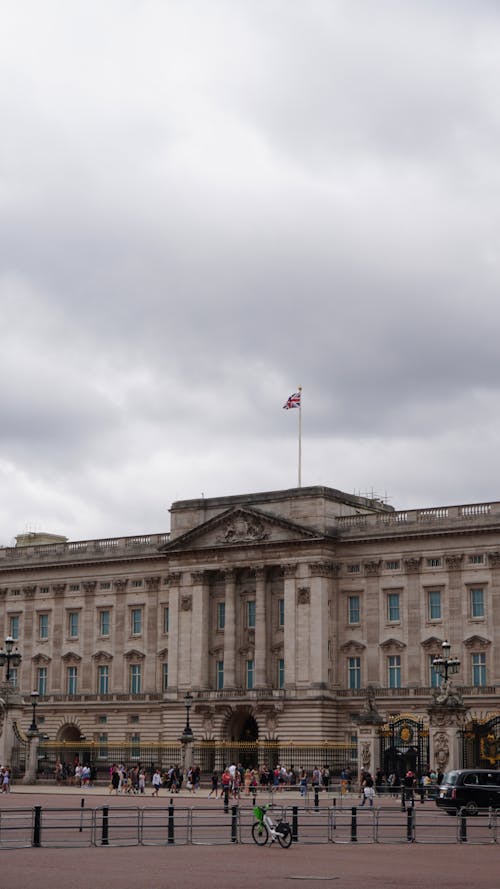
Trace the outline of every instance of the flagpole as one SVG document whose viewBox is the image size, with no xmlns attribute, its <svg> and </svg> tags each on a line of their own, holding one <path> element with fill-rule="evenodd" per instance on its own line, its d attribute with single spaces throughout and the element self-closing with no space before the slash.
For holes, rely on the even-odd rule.
<svg viewBox="0 0 500 889">
<path fill-rule="evenodd" d="M 302 387 L 298 386 L 298 392 L 300 397 L 299 402 L 298 432 L 298 487 L 301 488 L 301 449 L 302 427 L 301 413 L 302 409 Z"/>
</svg>

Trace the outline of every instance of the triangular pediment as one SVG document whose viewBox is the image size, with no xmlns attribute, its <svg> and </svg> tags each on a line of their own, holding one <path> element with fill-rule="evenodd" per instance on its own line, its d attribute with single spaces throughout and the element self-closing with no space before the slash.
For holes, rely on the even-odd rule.
<svg viewBox="0 0 500 889">
<path fill-rule="evenodd" d="M 325 535 L 285 519 L 250 508 L 236 508 L 225 511 L 168 542 L 161 548 L 162 552 L 169 553 L 181 550 L 223 548 L 242 546 L 260 545 L 278 542 L 297 542 L 322 539 Z"/>
</svg>

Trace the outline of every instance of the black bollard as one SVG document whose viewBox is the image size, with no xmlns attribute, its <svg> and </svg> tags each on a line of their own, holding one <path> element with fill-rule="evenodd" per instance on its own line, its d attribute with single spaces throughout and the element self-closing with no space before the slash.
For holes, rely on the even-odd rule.
<svg viewBox="0 0 500 889">
<path fill-rule="evenodd" d="M 237 843 L 238 839 L 237 838 L 237 826 L 238 806 L 233 805 L 231 808 L 231 843 Z"/>
<path fill-rule="evenodd" d="M 224 789 L 224 798 L 223 807 L 224 813 L 228 813 L 229 811 L 229 787 L 226 786 Z"/>
<path fill-rule="evenodd" d="M 316 786 L 314 789 L 314 805 L 315 809 L 319 809 L 319 788 Z"/>
<path fill-rule="evenodd" d="M 168 809 L 168 844 L 174 844 L 174 809 L 173 800 L 171 797 L 170 802 Z"/>
<path fill-rule="evenodd" d="M 407 841 L 412 843 L 413 839 L 413 811 L 414 811 L 412 806 L 408 806 L 406 810 L 407 818 Z"/>
<path fill-rule="evenodd" d="M 35 847 L 41 847 L 41 816 L 42 806 L 35 806 L 34 809 L 33 841 L 32 845 Z"/>
<path fill-rule="evenodd" d="M 351 842 L 357 842 L 357 809 L 354 805 L 351 809 Z"/>
<path fill-rule="evenodd" d="M 298 807 L 293 805 L 292 810 L 292 842 L 298 842 Z"/>
<path fill-rule="evenodd" d="M 405 792 L 404 787 L 401 792 L 401 811 L 405 812 Z"/>
<path fill-rule="evenodd" d="M 81 800 L 81 808 L 80 823 L 79 832 L 83 832 L 83 811 L 85 803 L 85 799 L 83 797 Z"/>
<path fill-rule="evenodd" d="M 466 815 L 463 809 L 460 812 L 460 842 L 467 842 L 467 820 Z"/>
<path fill-rule="evenodd" d="M 109 807 L 105 806 L 103 809 L 102 832 L 101 845 L 109 845 Z"/>
</svg>

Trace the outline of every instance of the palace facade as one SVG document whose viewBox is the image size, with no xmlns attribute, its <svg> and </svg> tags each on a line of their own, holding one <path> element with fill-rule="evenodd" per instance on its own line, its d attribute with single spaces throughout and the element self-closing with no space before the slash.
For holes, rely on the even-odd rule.
<svg viewBox="0 0 500 889">
<path fill-rule="evenodd" d="M 16 546 L 0 549 L 0 634 L 13 637 L 23 659 L 10 678 L 26 700 L 22 721 L 27 725 L 31 718 L 30 691 L 39 691 L 38 723 L 47 740 L 92 739 L 96 744 L 169 742 L 177 740 L 185 724 L 184 694 L 192 692 L 191 725 L 196 739 L 355 743 L 368 687 L 383 720 L 404 712 L 424 721 L 439 679 L 432 662 L 446 639 L 462 664 L 455 680 L 471 717 L 480 720 L 498 713 L 500 685 L 500 502 L 400 511 L 379 502 L 320 486 L 245 495 L 174 502 L 169 533 L 73 542 L 49 535 L 20 535 Z"/>
</svg>

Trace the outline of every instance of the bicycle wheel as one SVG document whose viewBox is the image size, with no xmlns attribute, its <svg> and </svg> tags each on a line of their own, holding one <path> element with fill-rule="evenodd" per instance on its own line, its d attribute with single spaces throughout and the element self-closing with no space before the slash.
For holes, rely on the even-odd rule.
<svg viewBox="0 0 500 889">
<path fill-rule="evenodd" d="M 286 848 L 290 847 L 292 842 L 292 834 L 290 828 L 288 827 L 286 832 L 283 832 L 283 835 L 278 835 L 277 839 L 282 848 Z"/>
<path fill-rule="evenodd" d="M 259 845 L 264 845 L 267 843 L 269 835 L 266 825 L 258 821 L 253 824 L 252 829 L 252 836 L 255 843 Z"/>
</svg>

